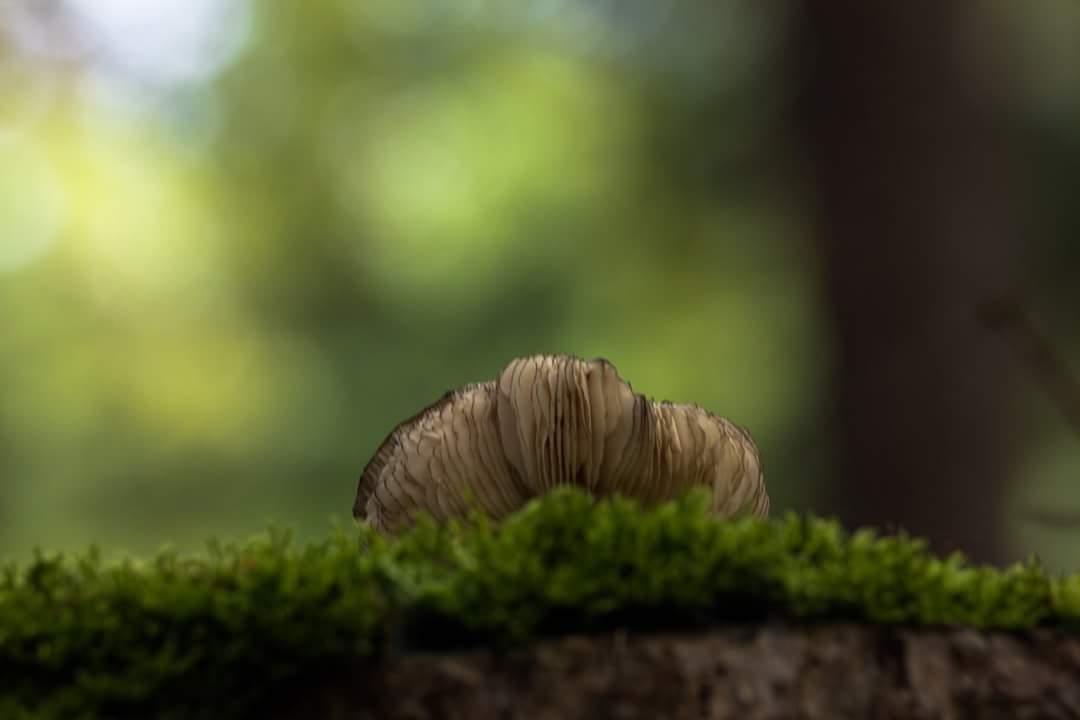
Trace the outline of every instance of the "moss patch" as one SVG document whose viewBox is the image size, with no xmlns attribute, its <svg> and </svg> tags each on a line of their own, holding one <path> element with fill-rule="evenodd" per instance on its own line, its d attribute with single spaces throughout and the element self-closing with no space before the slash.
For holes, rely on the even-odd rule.
<svg viewBox="0 0 1080 720">
<path fill-rule="evenodd" d="M 499 526 L 475 517 L 469 524 L 442 529 L 426 522 L 401 540 L 387 541 L 364 530 L 339 530 L 323 542 L 301 546 L 276 529 L 240 545 L 212 544 L 200 558 L 164 553 L 150 561 L 105 564 L 96 551 L 72 558 L 43 554 L 24 566 L 8 566 L 0 577 L 0 717 L 230 717 L 252 712 L 269 689 L 300 682 L 321 669 L 393 652 L 481 643 L 505 645 L 560 632 L 611 628 L 668 629 L 776 619 L 807 622 L 841 620 L 914 626 L 961 625 L 984 629 L 1021 630 L 1046 625 L 1080 633 L 1080 575 L 1053 578 L 1034 561 L 1004 569 L 970 566 L 958 555 L 941 558 L 929 553 L 923 541 L 905 536 L 881 537 L 866 529 L 847 534 L 836 522 L 790 515 L 774 520 L 715 521 L 703 512 L 708 499 L 699 493 L 646 511 L 626 499 L 598 502 L 568 489 L 533 503 Z"/>
</svg>

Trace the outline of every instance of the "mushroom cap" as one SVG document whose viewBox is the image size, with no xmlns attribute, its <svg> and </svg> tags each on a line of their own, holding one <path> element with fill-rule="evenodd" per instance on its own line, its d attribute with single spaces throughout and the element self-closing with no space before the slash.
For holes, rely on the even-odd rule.
<svg viewBox="0 0 1080 720">
<path fill-rule="evenodd" d="M 540 355 L 512 360 L 496 379 L 452 390 L 416 415 L 398 424 L 382 443 L 361 474 L 352 514 L 391 535 L 411 525 L 418 513 L 427 511 L 439 522 L 462 517 L 475 508 L 499 520 L 558 486 L 578 486 L 597 496 L 620 494 L 651 504 L 672 499 L 693 486 L 712 489 L 711 511 L 725 517 L 744 514 L 766 517 L 770 508 L 757 447 L 746 430 L 696 405 L 652 401 L 634 392 L 609 361 L 560 355 Z"/>
</svg>

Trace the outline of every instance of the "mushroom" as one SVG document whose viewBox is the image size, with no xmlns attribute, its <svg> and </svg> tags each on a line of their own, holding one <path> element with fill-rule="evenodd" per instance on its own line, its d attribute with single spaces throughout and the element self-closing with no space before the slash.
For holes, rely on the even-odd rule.
<svg viewBox="0 0 1080 720">
<path fill-rule="evenodd" d="M 633 391 L 606 359 L 587 360 L 563 355 L 541 355 L 513 360 L 496 379 L 451 391 L 423 411 L 399 424 L 378 448 L 359 480 L 353 515 L 388 535 L 408 528 L 424 510 L 440 522 L 465 516 L 473 508 L 499 520 L 559 486 L 577 486 L 598 497 L 620 494 L 650 505 L 676 497 L 693 486 L 712 489 L 711 511 L 724 518 L 742 514 L 766 517 L 770 506 L 757 448 L 746 430 L 695 405 L 651 401 Z"/>
</svg>

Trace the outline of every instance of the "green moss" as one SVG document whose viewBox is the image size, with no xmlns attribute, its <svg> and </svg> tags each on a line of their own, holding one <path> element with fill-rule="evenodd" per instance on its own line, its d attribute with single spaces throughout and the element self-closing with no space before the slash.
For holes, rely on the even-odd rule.
<svg viewBox="0 0 1080 720">
<path fill-rule="evenodd" d="M 579 492 L 563 491 L 532 504 L 499 527 L 475 517 L 468 525 L 442 529 L 427 522 L 399 541 L 390 542 L 362 530 L 339 530 L 324 542 L 301 547 L 279 530 L 240 545 L 211 545 L 207 556 L 196 558 L 163 553 L 149 563 L 104 564 L 95 550 L 77 559 L 41 554 L 24 567 L 8 566 L 0 577 L 0 717 L 226 717 L 251 711 L 270 688 L 282 688 L 314 669 L 338 666 L 385 652 L 480 642 L 511 643 L 554 632 L 612 627 L 673 628 L 775 618 L 791 621 L 847 620 L 914 625 L 955 625 L 1014 630 L 1049 624 L 1080 632 L 1080 576 L 1053 579 L 1034 561 L 1002 570 L 967 565 L 960 556 L 934 557 L 920 540 L 905 536 L 879 537 L 866 530 L 848 534 L 835 522 L 791 515 L 766 522 L 746 519 L 721 523 L 705 515 L 700 493 L 645 512 L 626 499 L 597 503 Z"/>
</svg>

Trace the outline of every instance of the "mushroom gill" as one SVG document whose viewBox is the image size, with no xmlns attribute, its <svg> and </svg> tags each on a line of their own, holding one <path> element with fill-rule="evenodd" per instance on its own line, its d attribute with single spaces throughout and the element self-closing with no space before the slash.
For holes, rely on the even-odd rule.
<svg viewBox="0 0 1080 720">
<path fill-rule="evenodd" d="M 723 517 L 745 514 L 766 517 L 770 506 L 757 449 L 746 430 L 695 405 L 651 401 L 633 391 L 609 362 L 558 355 L 541 355 L 513 360 L 495 380 L 454 389 L 415 416 L 399 424 L 378 449 L 361 476 L 352 514 L 391 535 L 409 526 L 419 512 L 427 511 L 439 522 L 465 516 L 473 507 L 498 520 L 558 486 L 576 485 L 599 497 L 620 493 L 648 505 L 674 498 L 693 486 L 712 489 L 711 511 Z"/>
</svg>

